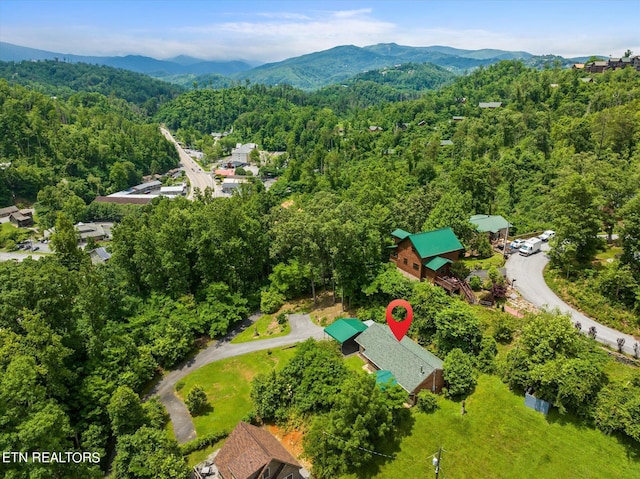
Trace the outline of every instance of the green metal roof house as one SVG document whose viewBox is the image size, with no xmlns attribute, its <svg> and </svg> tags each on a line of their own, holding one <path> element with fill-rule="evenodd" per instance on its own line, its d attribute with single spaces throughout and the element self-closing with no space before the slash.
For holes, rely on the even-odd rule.
<svg viewBox="0 0 640 479">
<path fill-rule="evenodd" d="M 395 243 L 391 248 L 391 260 L 403 271 L 419 279 L 429 278 L 434 279 L 438 276 L 447 276 L 450 263 L 458 259 L 464 248 L 451 228 L 447 227 L 431 231 L 414 234 L 398 229 L 392 232 Z"/>
<path fill-rule="evenodd" d="M 423 348 L 405 335 L 400 342 L 395 338 L 387 325 L 374 323 L 358 336 L 354 341 L 359 344 L 361 355 L 377 370 L 388 370 L 400 386 L 409 393 L 411 399 L 415 401 L 415 396 L 421 389 L 427 389 L 435 393 L 439 393 L 444 383 L 442 372 L 442 360 Z"/>
<path fill-rule="evenodd" d="M 361 333 L 367 329 L 367 325 L 356 318 L 345 318 L 337 320 L 329 326 L 325 327 L 324 332 L 330 336 L 341 344 L 341 350 L 344 355 L 352 354 L 358 351 L 358 346 L 354 340 Z"/>
<path fill-rule="evenodd" d="M 505 238 L 507 235 L 508 229 L 513 226 L 505 218 L 500 215 L 489 215 L 479 214 L 471 217 L 469 220 L 476 227 L 479 232 L 487 232 L 494 239 L 501 237 Z"/>
</svg>

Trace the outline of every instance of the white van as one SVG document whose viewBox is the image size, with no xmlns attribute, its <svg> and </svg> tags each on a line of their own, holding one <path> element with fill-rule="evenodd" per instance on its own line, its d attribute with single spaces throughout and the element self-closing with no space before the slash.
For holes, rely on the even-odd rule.
<svg viewBox="0 0 640 479">
<path fill-rule="evenodd" d="M 519 254 L 525 256 L 529 256 L 541 250 L 542 240 L 538 238 L 530 238 L 521 246 L 519 250 Z"/>
</svg>

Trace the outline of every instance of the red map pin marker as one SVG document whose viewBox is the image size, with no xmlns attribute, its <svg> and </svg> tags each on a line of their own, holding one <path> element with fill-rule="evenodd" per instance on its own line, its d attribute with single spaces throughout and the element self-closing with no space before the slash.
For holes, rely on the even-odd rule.
<svg viewBox="0 0 640 479">
<path fill-rule="evenodd" d="M 401 341 L 410 327 L 413 317 L 413 313 L 411 305 L 406 300 L 396 299 L 389 303 L 386 310 L 386 316 L 387 322 L 392 332 L 398 341 Z M 402 307 L 406 309 L 407 313 L 407 317 L 402 321 L 397 321 L 391 316 L 395 307 Z"/>
</svg>

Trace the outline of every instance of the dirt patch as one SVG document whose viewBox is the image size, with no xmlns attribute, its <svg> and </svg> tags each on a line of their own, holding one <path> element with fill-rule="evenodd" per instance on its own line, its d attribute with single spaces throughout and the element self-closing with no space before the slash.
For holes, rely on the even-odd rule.
<svg viewBox="0 0 640 479">
<path fill-rule="evenodd" d="M 280 325 L 277 319 L 274 318 L 274 319 L 268 326 L 266 330 L 265 335 L 269 336 L 270 335 L 279 333 L 283 331 L 283 325 Z"/>
<path fill-rule="evenodd" d="M 338 301 L 334 301 L 333 295 L 329 292 L 323 292 L 317 296 L 317 303 L 315 306 L 312 298 L 303 298 L 286 302 L 279 312 L 296 313 L 308 313 L 314 323 L 324 327 L 331 323 L 336 319 L 342 317 L 355 317 L 355 311 L 347 309 L 343 311 L 342 303 Z"/>
<path fill-rule="evenodd" d="M 290 452 L 306 469 L 310 470 L 312 466 L 310 462 L 301 458 L 304 452 L 303 447 L 303 440 L 304 434 L 297 430 L 286 431 L 278 426 L 270 425 L 267 428 L 271 434 L 272 434 L 278 439 L 288 452 Z"/>
</svg>

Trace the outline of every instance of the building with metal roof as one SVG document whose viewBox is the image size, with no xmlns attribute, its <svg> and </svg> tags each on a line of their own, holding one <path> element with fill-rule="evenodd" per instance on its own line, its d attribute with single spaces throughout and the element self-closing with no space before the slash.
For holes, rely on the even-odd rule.
<svg viewBox="0 0 640 479">
<path fill-rule="evenodd" d="M 451 228 L 447 227 L 436 230 L 414 234 L 398 229 L 392 233 L 395 243 L 391 248 L 390 260 L 406 273 L 419 279 L 429 278 L 434 279 L 438 276 L 448 276 L 448 269 L 450 264 L 458 259 L 464 248 Z"/>
<path fill-rule="evenodd" d="M 435 393 L 440 393 L 444 383 L 442 367 L 443 361 L 406 336 L 399 342 L 395 337 L 388 326 L 377 323 L 374 323 L 357 337 L 355 341 L 360 347 L 360 353 L 375 370 L 388 370 L 402 388 L 409 393 L 411 399 L 415 400 L 416 394 L 423 389 L 427 389 Z"/>
<path fill-rule="evenodd" d="M 325 327 L 324 332 L 341 344 L 342 353 L 346 355 L 351 354 L 358 351 L 358 346 L 355 342 L 355 338 L 360 334 L 367 329 L 368 326 L 356 318 L 342 318 L 337 320 L 329 326 Z"/>
<path fill-rule="evenodd" d="M 484 109 L 493 109 L 502 107 L 502 102 L 479 102 L 479 108 Z"/>
<path fill-rule="evenodd" d="M 480 232 L 489 233 L 490 239 L 496 239 L 500 237 L 506 238 L 508 231 L 513 225 L 508 222 L 505 218 L 500 215 L 489 215 L 479 214 L 471 217 L 469 220 L 476 228 Z"/>
</svg>

